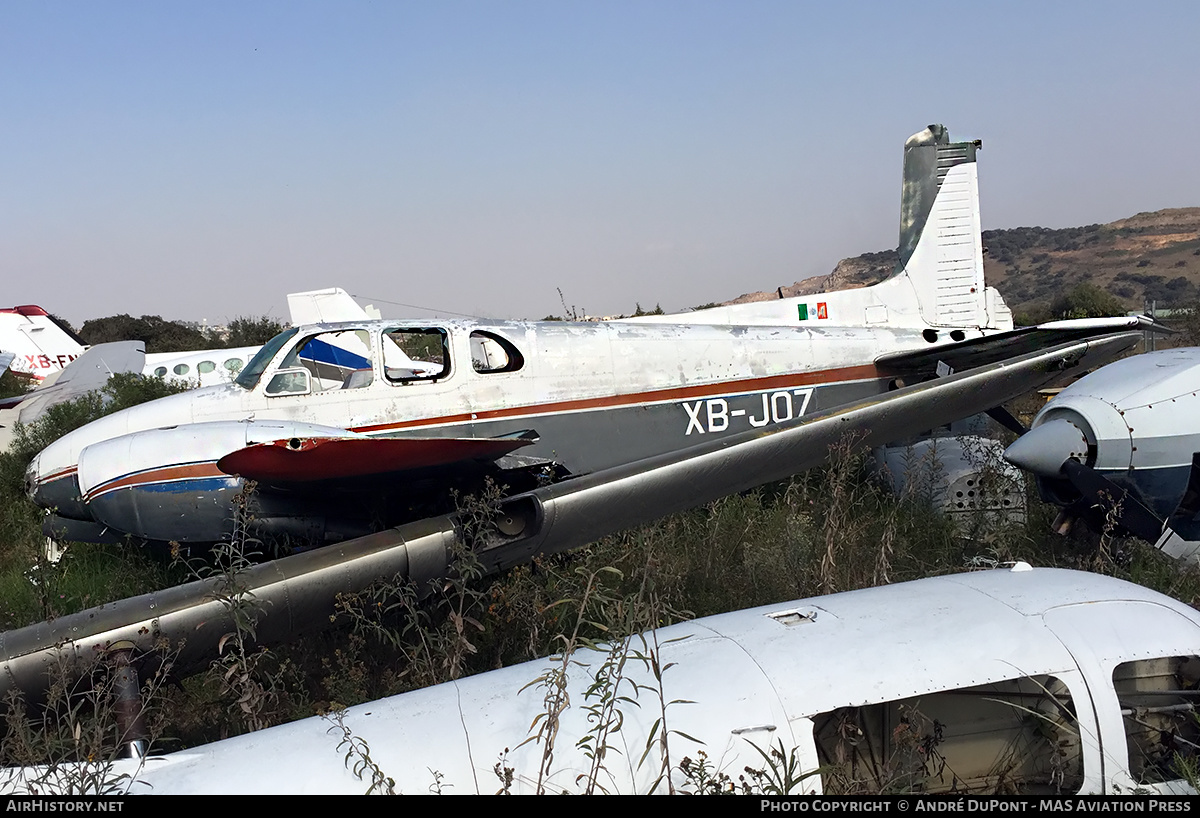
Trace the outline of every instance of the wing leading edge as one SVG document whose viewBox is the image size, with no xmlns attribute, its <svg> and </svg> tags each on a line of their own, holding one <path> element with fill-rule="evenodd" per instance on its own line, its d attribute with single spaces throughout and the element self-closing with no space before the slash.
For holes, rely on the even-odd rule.
<svg viewBox="0 0 1200 818">
<path fill-rule="evenodd" d="M 538 435 L 532 431 L 523 431 L 494 438 L 437 438 L 295 437 L 254 444 L 230 453 L 218 460 L 217 467 L 224 473 L 269 483 L 305 483 L 367 476 L 451 465 L 471 461 L 492 461 L 538 441 Z"/>
<path fill-rule="evenodd" d="M 878 357 L 875 362 L 880 371 L 902 376 L 930 375 L 937 371 L 939 364 L 944 364 L 955 371 L 963 371 L 1004 361 L 1066 343 L 1090 340 L 1124 332 L 1143 331 L 1167 334 L 1171 331 L 1146 316 L 1067 320 L 1052 322 L 1032 327 L 1024 327 L 1005 332 L 917 351 L 888 354 Z"/>
</svg>

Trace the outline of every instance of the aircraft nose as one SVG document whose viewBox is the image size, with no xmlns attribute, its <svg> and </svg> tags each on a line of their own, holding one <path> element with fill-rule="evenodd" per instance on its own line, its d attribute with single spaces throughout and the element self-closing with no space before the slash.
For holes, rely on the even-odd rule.
<svg viewBox="0 0 1200 818">
<path fill-rule="evenodd" d="M 24 478 L 24 488 L 27 495 L 37 504 L 41 505 L 38 501 L 39 473 L 40 473 L 39 460 L 41 458 L 35 456 L 27 467 Z"/>
<path fill-rule="evenodd" d="M 46 474 L 41 467 L 40 459 L 35 457 L 26 470 L 24 481 L 25 491 L 32 501 L 41 508 L 54 510 L 58 513 L 85 520 L 90 516 L 83 502 L 74 468 L 64 469 L 54 474 Z"/>
<path fill-rule="evenodd" d="M 1086 464 L 1088 452 L 1088 439 L 1076 425 L 1065 419 L 1055 419 L 1033 428 L 1008 447 L 1004 454 L 1006 460 L 1019 468 L 1029 471 L 1039 476 L 1052 478 L 1060 476 L 1063 465 L 1072 458 Z"/>
</svg>

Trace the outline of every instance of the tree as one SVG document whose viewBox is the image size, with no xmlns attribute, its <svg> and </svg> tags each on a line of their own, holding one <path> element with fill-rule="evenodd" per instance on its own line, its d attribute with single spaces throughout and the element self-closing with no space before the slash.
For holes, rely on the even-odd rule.
<svg viewBox="0 0 1200 818">
<path fill-rule="evenodd" d="M 27 391 L 32 384 L 30 381 L 19 376 L 11 369 L 5 371 L 0 377 L 0 398 L 11 397 L 22 394 Z"/>
<path fill-rule="evenodd" d="M 145 343 L 147 353 L 178 352 L 211 348 L 213 344 L 205 335 L 178 322 L 168 321 L 157 315 L 144 315 L 136 319 L 126 313 L 111 317 L 91 320 L 84 323 L 79 332 L 83 340 L 90 345 L 116 341 L 139 340 Z"/>
<path fill-rule="evenodd" d="M 229 323 L 225 344 L 230 347 L 261 346 L 286 328 L 282 322 L 268 316 L 238 316 Z"/>
<path fill-rule="evenodd" d="M 1081 283 L 1067 293 L 1056 298 L 1051 306 L 1051 312 L 1056 318 L 1070 319 L 1118 316 L 1126 315 L 1126 306 L 1114 295 L 1090 283 Z"/>
</svg>

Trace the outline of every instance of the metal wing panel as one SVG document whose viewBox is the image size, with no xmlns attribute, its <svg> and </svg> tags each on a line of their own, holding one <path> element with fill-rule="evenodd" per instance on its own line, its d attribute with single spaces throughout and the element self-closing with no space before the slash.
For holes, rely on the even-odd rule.
<svg viewBox="0 0 1200 818">
<path fill-rule="evenodd" d="M 521 562 L 536 554 L 576 548 L 601 536 L 797 473 L 825 460 L 829 446 L 852 434 L 865 445 L 879 445 L 987 409 L 1061 378 L 1063 370 L 1101 364 L 1135 343 L 1141 334 L 1131 333 L 1094 341 L 1073 343 L 867 399 L 762 431 L 746 432 L 676 452 L 601 471 L 509 500 L 511 513 L 543 517 L 536 529 L 482 557 L 503 566 Z"/>
<path fill-rule="evenodd" d="M 227 474 L 270 483 L 302 483 L 383 474 L 449 465 L 470 461 L 491 461 L 538 441 L 535 433 L 528 432 L 497 438 L 429 438 L 295 437 L 256 444 L 229 453 L 217 460 L 217 467 Z"/>
</svg>

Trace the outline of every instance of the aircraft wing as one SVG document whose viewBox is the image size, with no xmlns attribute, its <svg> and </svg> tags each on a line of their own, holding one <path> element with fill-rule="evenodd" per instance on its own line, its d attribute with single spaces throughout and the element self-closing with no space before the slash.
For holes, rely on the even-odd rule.
<svg viewBox="0 0 1200 818">
<path fill-rule="evenodd" d="M 123 341 L 94 345 L 65 367 L 57 379 L 52 385 L 39 388 L 19 397 L 10 405 L 21 404 L 19 422 L 27 424 L 37 420 L 51 407 L 103 387 L 111 375 L 120 372 L 141 373 L 145 364 L 144 341 Z"/>
<path fill-rule="evenodd" d="M 1026 327 L 946 345 L 940 345 L 924 350 L 884 355 L 876 359 L 876 364 L 881 371 L 901 376 L 928 375 L 936 371 L 939 364 L 945 364 L 955 372 L 995 363 L 1065 343 L 1088 340 L 1122 332 L 1143 331 L 1166 333 L 1171 331 L 1146 316 L 1123 317 L 1067 320 L 1051 322 L 1033 327 Z"/>
<path fill-rule="evenodd" d="M 2 352 L 0 355 L 0 376 L 2 376 L 9 368 L 15 358 L 15 353 L 11 352 Z"/>
<path fill-rule="evenodd" d="M 518 563 L 538 554 L 554 553 L 578 547 L 608 534 L 798 473 L 827 459 L 830 447 L 848 435 L 860 445 L 879 445 L 985 410 L 1059 379 L 1066 370 L 1080 371 L 1111 360 L 1140 341 L 1140 332 L 1129 332 L 1057 346 L 872 397 L 760 430 L 751 430 L 686 449 L 564 481 L 504 501 L 502 513 L 515 521 L 508 526 L 521 534 L 480 554 L 488 570 Z"/>
<path fill-rule="evenodd" d="M 492 461 L 509 454 L 517 449 L 537 442 L 539 436 L 530 430 L 492 438 L 435 438 L 297 437 L 253 444 L 222 457 L 216 465 L 224 473 L 270 483 L 302 483 L 349 478 L 443 466 L 470 461 Z"/>
</svg>

